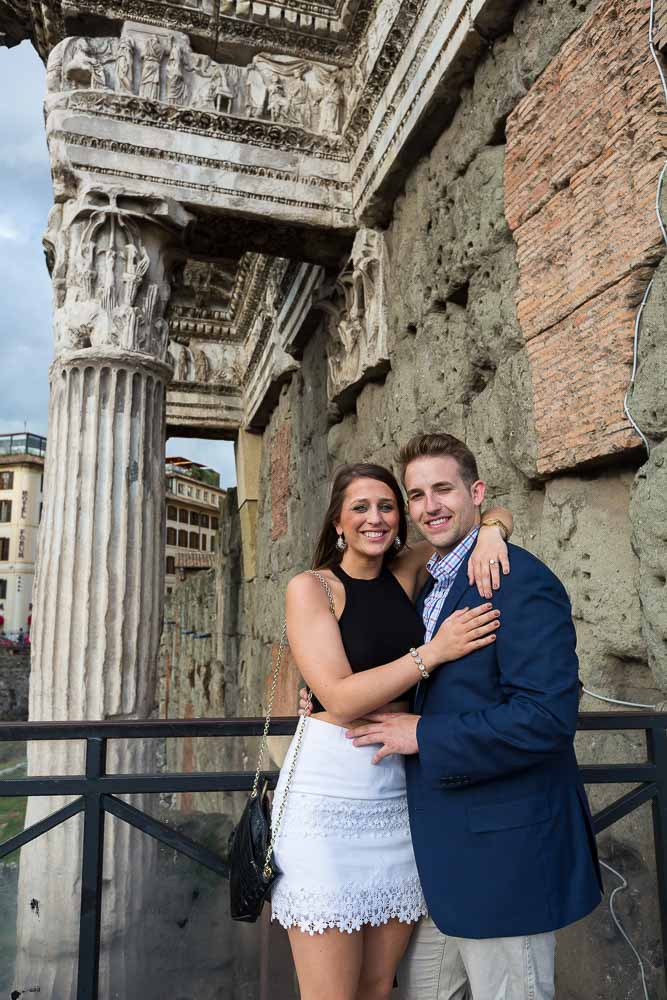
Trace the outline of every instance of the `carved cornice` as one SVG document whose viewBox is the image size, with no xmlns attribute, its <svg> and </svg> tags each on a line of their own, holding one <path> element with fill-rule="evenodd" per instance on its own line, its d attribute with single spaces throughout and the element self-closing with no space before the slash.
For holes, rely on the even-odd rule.
<svg viewBox="0 0 667 1000">
<path fill-rule="evenodd" d="M 300 57 L 326 61 L 340 66 L 351 65 L 356 47 L 366 28 L 375 0 L 343 0 L 338 5 L 339 15 L 321 0 L 312 4 L 305 0 L 274 4 L 255 5 L 245 0 L 228 0 L 217 19 L 213 3 L 207 4 L 208 10 L 185 4 L 165 3 L 158 0 L 124 0 L 120 3 L 109 0 L 78 0 L 72 4 L 65 2 L 62 6 L 66 17 L 76 18 L 84 14 L 113 21 L 128 20 L 207 37 L 217 47 L 242 46 L 258 51 L 266 49 Z M 236 16 L 230 13 L 231 8 L 236 8 Z"/>
<path fill-rule="evenodd" d="M 355 169 L 351 182 L 353 187 L 359 180 L 368 164 L 371 160 L 381 138 L 391 126 L 395 125 L 391 140 L 360 191 L 355 191 L 355 207 L 362 203 L 378 172 L 401 140 L 404 125 L 408 121 L 413 110 L 417 107 L 432 79 L 438 74 L 449 44 L 470 14 L 466 6 L 462 8 L 437 55 L 420 81 L 419 87 L 415 91 L 407 112 L 403 114 L 401 122 L 395 123 L 396 109 L 408 92 L 422 65 L 426 54 L 434 39 L 444 22 L 449 9 L 442 5 L 413 55 L 408 71 L 404 76 L 366 149 Z M 346 132 L 344 138 L 349 144 L 351 136 Z M 425 0 L 420 5 L 425 7 Z"/>
<path fill-rule="evenodd" d="M 226 114 L 181 107 L 137 97 L 92 90 L 72 92 L 68 97 L 68 106 L 73 109 L 90 112 L 100 117 L 205 136 L 210 138 L 237 141 L 249 146 L 287 149 L 325 159 L 346 162 L 349 158 L 340 141 L 312 133 L 298 127 Z"/>
</svg>

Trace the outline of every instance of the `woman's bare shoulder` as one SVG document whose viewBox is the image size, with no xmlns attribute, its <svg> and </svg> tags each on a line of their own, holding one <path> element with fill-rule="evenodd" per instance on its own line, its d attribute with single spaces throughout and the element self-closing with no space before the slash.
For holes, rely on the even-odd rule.
<svg viewBox="0 0 667 1000">
<path fill-rule="evenodd" d="M 300 609 L 305 607 L 311 610 L 328 607 L 328 597 L 317 575 L 322 576 L 330 586 L 333 594 L 335 607 L 338 614 L 345 602 L 344 588 L 337 577 L 329 569 L 319 569 L 315 571 L 304 571 L 291 578 L 287 586 L 287 600 L 288 606 L 298 605 Z"/>
<path fill-rule="evenodd" d="M 300 573 L 291 578 L 287 586 L 287 592 L 295 596 L 302 595 L 302 596 L 318 594 L 324 594 L 324 590 L 318 576 L 322 576 L 334 591 L 342 587 L 338 578 L 329 569 L 318 569 L 314 571 L 308 570 Z"/>
</svg>

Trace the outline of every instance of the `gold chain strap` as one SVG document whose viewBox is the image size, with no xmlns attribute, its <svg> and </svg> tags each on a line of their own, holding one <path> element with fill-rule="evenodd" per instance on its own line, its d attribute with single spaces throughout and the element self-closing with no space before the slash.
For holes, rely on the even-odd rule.
<svg viewBox="0 0 667 1000">
<path fill-rule="evenodd" d="M 257 767 L 251 794 L 251 799 L 257 795 L 262 763 L 266 747 L 278 679 L 285 649 L 288 645 L 287 634 L 287 624 L 285 620 L 282 627 L 279 648 L 272 674 L 272 680 L 265 724 L 259 750 Z M 274 844 L 277 838 L 282 820 L 288 794 L 302 742 L 305 727 L 306 717 L 302 715 L 297 730 L 297 740 L 277 818 L 272 828 L 271 838 L 264 864 L 264 873 L 266 878 L 270 877 L 271 871 L 269 863 L 274 849 Z M 331 614 L 335 617 L 335 605 L 333 595 L 328 583 L 322 575 L 315 571 L 308 571 L 319 580 L 326 593 Z M 308 689 L 307 705 L 309 709 L 312 702 L 312 690 Z"/>
</svg>

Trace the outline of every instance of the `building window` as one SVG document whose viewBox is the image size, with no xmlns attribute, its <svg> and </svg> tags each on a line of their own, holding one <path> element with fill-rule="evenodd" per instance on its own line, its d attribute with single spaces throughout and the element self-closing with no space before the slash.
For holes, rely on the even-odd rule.
<svg viewBox="0 0 667 1000">
<path fill-rule="evenodd" d="M 9 552 L 10 538 L 4 537 L 0 539 L 0 561 L 9 561 Z"/>
<path fill-rule="evenodd" d="M 190 511 L 190 525 L 199 525 L 200 521 L 199 520 L 199 513 L 196 511 Z"/>
<path fill-rule="evenodd" d="M 201 498 L 201 490 L 198 488 L 196 488 L 195 491 L 196 498 L 199 499 Z"/>
<path fill-rule="evenodd" d="M 175 528 L 168 527 L 167 530 L 167 545 L 177 545 L 177 532 Z"/>
<path fill-rule="evenodd" d="M 216 517 L 212 517 L 211 522 L 211 527 L 213 531 L 218 531 L 219 529 L 219 519 Z"/>
<path fill-rule="evenodd" d="M 166 590 L 167 595 L 168 595 L 172 594 L 173 590 L 173 588 L 171 587 L 167 587 Z"/>
<path fill-rule="evenodd" d="M 199 549 L 199 535 L 195 532 L 190 532 L 190 548 L 195 549 Z"/>
<path fill-rule="evenodd" d="M 5 600 L 7 596 L 7 579 L 0 579 L 0 599 Z"/>
<path fill-rule="evenodd" d="M 175 575 L 175 558 L 169 555 L 166 559 L 166 571 L 167 575 Z"/>
<path fill-rule="evenodd" d="M 201 538 L 201 547 L 202 551 L 206 551 L 207 547 L 207 539 L 206 535 L 202 535 Z"/>
<path fill-rule="evenodd" d="M 6 523 L 11 521 L 12 502 L 8 500 L 0 500 L 0 522 Z"/>
<path fill-rule="evenodd" d="M 188 522 L 188 513 L 187 509 L 181 508 L 179 511 L 179 522 L 187 524 Z"/>
<path fill-rule="evenodd" d="M 176 507 L 172 505 L 167 505 L 167 519 L 173 521 L 177 521 L 178 517 L 178 512 Z"/>
<path fill-rule="evenodd" d="M 208 502 L 209 498 L 209 494 L 208 491 L 204 491 L 203 493 L 203 497 L 204 501 Z"/>
<path fill-rule="evenodd" d="M 13 489 L 14 477 L 14 471 L 4 471 L 0 473 L 0 490 L 9 490 Z"/>
<path fill-rule="evenodd" d="M 185 488 L 184 484 L 180 483 L 178 485 L 178 493 L 182 495 L 186 494 L 185 493 Z"/>
<path fill-rule="evenodd" d="M 187 489 L 187 495 L 191 498 L 193 494 L 192 487 L 188 486 Z"/>
<path fill-rule="evenodd" d="M 211 535 L 210 540 L 210 551 L 215 553 L 216 549 L 216 537 Z"/>
<path fill-rule="evenodd" d="M 201 513 L 200 518 L 200 526 L 209 529 L 209 515 Z"/>
<path fill-rule="evenodd" d="M 43 493 L 44 474 L 42 472 L 40 479 L 40 492 Z"/>
<path fill-rule="evenodd" d="M 40 502 L 39 509 L 39 515 L 38 520 L 40 524 L 41 522 L 43 510 L 43 502 Z"/>
<path fill-rule="evenodd" d="M 183 530 L 179 530 L 178 535 L 178 546 L 181 548 L 187 548 L 188 542 L 188 535 L 187 531 Z"/>
</svg>

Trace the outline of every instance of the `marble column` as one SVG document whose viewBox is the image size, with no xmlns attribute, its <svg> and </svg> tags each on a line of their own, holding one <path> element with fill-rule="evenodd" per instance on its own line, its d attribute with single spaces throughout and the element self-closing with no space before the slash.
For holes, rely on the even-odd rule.
<svg viewBox="0 0 667 1000">
<path fill-rule="evenodd" d="M 165 389 L 171 377 L 165 312 L 171 290 L 169 270 L 172 250 L 189 218 L 177 205 L 160 201 L 146 203 L 114 191 L 92 191 L 53 210 L 45 242 L 53 280 L 56 357 L 50 372 L 51 394 L 44 485 L 45 500 L 39 544 L 33 616 L 30 718 L 34 720 L 142 719 L 154 713 L 157 695 L 156 661 L 162 623 L 164 583 L 164 493 Z M 24 849 L 19 870 L 17 988 L 67 1000 L 75 995 L 81 827 L 78 817 Z M 106 818 L 101 996 L 135 996 L 142 959 L 137 947 L 154 853 L 153 842 L 119 822 Z M 83 763 L 80 746 L 36 743 L 29 748 L 30 774 L 79 772 Z M 110 744 L 108 769 L 135 772 L 153 767 L 153 746 Z M 31 799 L 26 822 L 31 823 L 64 804 L 61 799 Z"/>
</svg>

